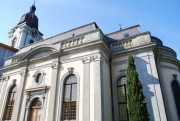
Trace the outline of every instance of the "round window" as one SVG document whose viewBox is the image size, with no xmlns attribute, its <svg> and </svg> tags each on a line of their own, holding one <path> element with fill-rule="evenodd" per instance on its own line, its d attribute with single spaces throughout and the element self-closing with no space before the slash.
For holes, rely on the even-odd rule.
<svg viewBox="0 0 180 121">
<path fill-rule="evenodd" d="M 35 78 L 36 83 L 40 83 L 41 82 L 43 77 L 42 73 L 38 73 Z"/>
</svg>

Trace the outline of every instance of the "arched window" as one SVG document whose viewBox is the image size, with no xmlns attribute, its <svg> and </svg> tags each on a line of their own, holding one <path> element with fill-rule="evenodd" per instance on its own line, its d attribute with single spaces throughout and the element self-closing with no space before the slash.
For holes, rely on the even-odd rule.
<svg viewBox="0 0 180 121">
<path fill-rule="evenodd" d="M 120 115 L 119 113 L 120 119 L 120 121 L 128 121 L 128 116 L 127 105 L 126 90 L 126 77 L 121 77 L 118 81 L 117 85 L 118 93 L 118 99 L 119 111 Z"/>
<path fill-rule="evenodd" d="M 41 107 L 42 105 L 40 100 L 38 99 L 40 98 L 36 98 L 32 103 L 30 109 L 29 117 L 29 121 L 40 121 L 41 115 Z"/>
<path fill-rule="evenodd" d="M 180 120 L 180 88 L 178 83 L 175 79 L 172 83 L 172 88 L 173 92 L 176 105 L 179 118 Z"/>
<path fill-rule="evenodd" d="M 77 94 L 77 77 L 75 75 L 71 75 L 65 80 L 64 85 L 63 99 L 62 110 L 62 116 L 61 116 L 62 118 L 60 119 L 65 120 L 76 120 L 76 110 Z"/>
<path fill-rule="evenodd" d="M 3 119 L 6 120 L 11 120 L 13 109 L 16 95 L 17 91 L 17 89 L 16 85 L 14 86 L 10 89 L 10 90 L 7 101 L 5 110 L 4 117 Z"/>
</svg>

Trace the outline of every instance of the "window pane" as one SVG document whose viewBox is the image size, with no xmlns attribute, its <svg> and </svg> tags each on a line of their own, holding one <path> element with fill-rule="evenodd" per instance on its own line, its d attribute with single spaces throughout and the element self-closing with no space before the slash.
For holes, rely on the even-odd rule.
<svg viewBox="0 0 180 121">
<path fill-rule="evenodd" d="M 62 111 L 62 120 L 76 120 L 76 108 L 77 92 L 77 77 L 74 75 L 70 75 L 72 76 L 69 76 L 66 80 L 64 84 L 65 84 L 64 87 L 64 92 Z"/>
<path fill-rule="evenodd" d="M 126 102 L 126 97 L 125 90 L 125 86 L 122 86 L 118 87 L 118 96 L 119 102 Z"/>
<path fill-rule="evenodd" d="M 172 90 L 173 88 L 174 97 L 175 101 L 178 114 L 179 120 L 180 118 L 180 88 L 178 82 L 176 80 L 172 82 Z"/>
<path fill-rule="evenodd" d="M 72 85 L 65 85 L 64 90 L 64 102 L 69 102 L 70 100 L 71 86 Z"/>
<path fill-rule="evenodd" d="M 118 96 L 119 110 L 120 121 L 128 121 L 128 113 L 127 108 L 126 93 L 126 77 L 122 77 L 118 82 L 117 86 L 118 92 Z"/>
<path fill-rule="evenodd" d="M 76 118 L 76 102 L 71 102 L 70 115 L 70 120 L 75 120 Z"/>
<path fill-rule="evenodd" d="M 118 82 L 118 86 L 121 85 L 125 85 L 126 83 L 126 77 L 124 77 L 120 78 L 120 80 Z"/>
<path fill-rule="evenodd" d="M 73 84 L 72 87 L 71 100 L 72 101 L 76 101 L 77 91 L 77 84 Z"/>
<path fill-rule="evenodd" d="M 120 121 L 127 121 L 128 120 L 127 113 L 127 104 L 121 104 L 119 105 L 120 115 Z"/>
<path fill-rule="evenodd" d="M 66 81 L 65 84 L 68 84 L 77 83 L 77 79 L 75 75 L 71 75 L 73 76 L 69 76 Z"/>
<path fill-rule="evenodd" d="M 63 103 L 62 117 L 63 120 L 68 120 L 69 119 L 70 111 L 70 103 Z"/>
<path fill-rule="evenodd" d="M 15 86 L 10 90 L 6 105 L 5 113 L 4 116 L 4 120 L 11 120 L 11 118 L 13 110 L 15 100 L 16 92 L 17 88 L 16 90 L 16 86 Z"/>
<path fill-rule="evenodd" d="M 42 104 L 39 98 L 36 98 L 32 103 L 30 108 L 30 112 L 29 119 L 28 121 L 40 121 L 41 115 L 41 106 Z"/>
</svg>

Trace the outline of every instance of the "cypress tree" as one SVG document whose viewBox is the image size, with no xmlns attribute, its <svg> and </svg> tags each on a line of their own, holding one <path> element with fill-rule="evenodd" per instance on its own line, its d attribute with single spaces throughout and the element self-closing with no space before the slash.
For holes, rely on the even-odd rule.
<svg viewBox="0 0 180 121">
<path fill-rule="evenodd" d="M 127 91 L 127 104 L 129 119 L 131 121 L 149 121 L 149 115 L 147 110 L 146 103 L 144 95 L 142 91 L 142 85 L 138 78 L 138 75 L 136 71 L 136 67 L 134 63 L 134 59 L 132 55 L 129 55 L 128 60 L 127 75 L 126 74 L 127 81 L 126 79 L 127 83 L 126 89 Z"/>
</svg>

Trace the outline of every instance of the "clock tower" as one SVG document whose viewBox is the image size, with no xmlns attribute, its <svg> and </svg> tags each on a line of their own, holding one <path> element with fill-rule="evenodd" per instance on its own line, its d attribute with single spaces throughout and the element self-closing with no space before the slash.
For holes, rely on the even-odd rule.
<svg viewBox="0 0 180 121">
<path fill-rule="evenodd" d="M 10 30 L 9 35 L 8 45 L 19 49 L 34 43 L 38 41 L 42 40 L 42 38 L 43 34 L 38 30 L 38 19 L 36 15 L 35 16 L 35 12 L 36 8 L 35 5 L 32 5 L 30 8 L 30 12 L 27 13 L 22 16 L 19 22 L 14 28 Z"/>
</svg>

